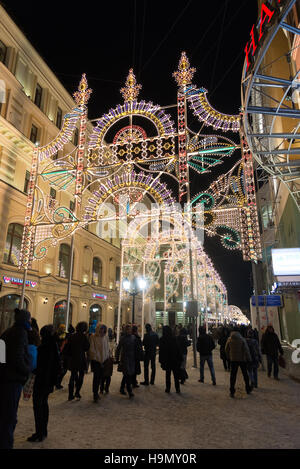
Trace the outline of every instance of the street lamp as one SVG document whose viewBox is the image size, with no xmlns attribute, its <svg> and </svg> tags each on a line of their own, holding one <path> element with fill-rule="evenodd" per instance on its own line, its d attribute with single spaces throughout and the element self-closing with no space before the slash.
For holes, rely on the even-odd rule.
<svg viewBox="0 0 300 469">
<path fill-rule="evenodd" d="M 134 324 L 135 304 L 135 296 L 140 293 L 146 289 L 147 283 L 146 279 L 143 277 L 133 277 L 135 278 L 131 281 L 126 278 L 123 281 L 123 289 L 128 292 L 127 293 L 133 297 L 132 306 L 132 324 Z"/>
</svg>

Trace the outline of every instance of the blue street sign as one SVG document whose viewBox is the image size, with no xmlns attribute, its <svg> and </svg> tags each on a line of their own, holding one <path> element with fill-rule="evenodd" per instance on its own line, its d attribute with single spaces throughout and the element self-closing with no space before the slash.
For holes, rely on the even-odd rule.
<svg viewBox="0 0 300 469">
<path fill-rule="evenodd" d="M 258 306 L 282 306 L 282 299 L 280 295 L 259 295 L 258 298 Z M 256 297 L 252 295 L 251 300 L 252 306 L 256 306 Z"/>
</svg>

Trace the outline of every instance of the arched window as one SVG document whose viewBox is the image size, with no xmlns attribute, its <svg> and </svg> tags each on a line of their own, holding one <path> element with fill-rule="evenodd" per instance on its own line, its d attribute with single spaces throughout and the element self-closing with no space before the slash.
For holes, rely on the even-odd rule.
<svg viewBox="0 0 300 469">
<path fill-rule="evenodd" d="M 60 324 L 66 324 L 67 300 L 61 300 L 55 304 L 54 310 L 53 323 L 55 329 L 57 329 Z M 72 305 L 70 302 L 69 312 L 69 316 L 68 325 L 72 324 Z"/>
<path fill-rule="evenodd" d="M 93 304 L 90 308 L 89 323 L 91 324 L 93 320 L 97 320 L 98 325 L 101 321 L 102 323 L 102 310 L 101 306 L 97 304 Z"/>
<path fill-rule="evenodd" d="M 59 253 L 59 257 L 58 274 L 60 277 L 67 278 L 69 277 L 70 268 L 71 254 L 71 248 L 69 245 L 65 244 L 61 244 L 60 247 Z M 74 255 L 73 257 L 73 268 L 74 266 Z M 73 275 L 73 270 L 72 272 L 72 277 Z"/>
<path fill-rule="evenodd" d="M 18 265 L 21 248 L 23 231 L 23 225 L 13 223 L 9 225 L 7 235 L 4 253 L 4 262 L 13 265 Z"/>
<path fill-rule="evenodd" d="M 14 321 L 15 312 L 15 308 L 19 308 L 20 296 L 15 294 L 7 295 L 0 298 L 0 337 L 5 330 L 13 325 Z M 28 302 L 26 298 L 24 300 L 24 309 L 28 309 Z"/>
<path fill-rule="evenodd" d="M 93 259 L 93 265 L 92 280 L 92 284 L 96 286 L 101 286 L 102 284 L 102 263 L 100 259 L 96 257 L 94 258 Z"/>
</svg>

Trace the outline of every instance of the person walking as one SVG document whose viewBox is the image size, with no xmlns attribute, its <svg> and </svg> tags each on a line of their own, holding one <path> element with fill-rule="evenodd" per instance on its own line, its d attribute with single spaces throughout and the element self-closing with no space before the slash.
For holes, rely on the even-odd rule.
<svg viewBox="0 0 300 469">
<path fill-rule="evenodd" d="M 179 329 L 179 337 L 178 335 L 177 340 L 182 356 L 182 362 L 180 368 L 180 384 L 184 384 L 188 376 L 186 369 L 187 359 L 188 348 L 191 344 L 191 342 L 187 337 L 187 331 L 185 328 L 181 327 Z"/>
<path fill-rule="evenodd" d="M 127 325 L 124 329 L 124 335 L 120 339 L 119 343 L 116 350 L 116 360 L 118 363 L 118 371 L 123 372 L 123 377 L 121 382 L 120 391 L 121 394 L 126 395 L 125 386 L 130 399 L 135 396 L 132 391 L 132 381 L 135 374 L 136 368 L 136 352 L 137 354 L 136 337 L 132 333 L 132 329 L 131 325 Z"/>
<path fill-rule="evenodd" d="M 132 333 L 136 338 L 136 355 L 135 353 L 136 361 L 135 373 L 133 376 L 132 380 L 132 384 L 133 388 L 138 388 L 139 386 L 137 379 L 137 375 L 141 375 L 141 370 L 140 361 L 143 361 L 144 359 L 143 349 L 142 344 L 141 338 L 138 333 L 138 328 L 136 325 L 132 325 Z"/>
<path fill-rule="evenodd" d="M 66 328 L 65 324 L 60 324 L 57 329 L 55 336 L 57 343 L 59 352 L 60 360 L 60 369 L 56 385 L 56 389 L 61 389 L 63 388 L 62 384 L 61 384 L 64 377 L 67 372 L 67 367 L 65 366 L 65 362 L 63 354 L 63 350 L 65 345 L 67 341 L 67 337 Z"/>
<path fill-rule="evenodd" d="M 258 376 L 257 372 L 259 365 L 262 361 L 261 355 L 259 350 L 259 346 L 258 342 L 255 338 L 255 336 L 253 330 L 249 329 L 247 333 L 247 340 L 246 338 L 247 343 L 250 353 L 252 361 L 249 363 L 248 367 L 248 371 L 251 384 L 251 386 L 257 388 L 258 386 Z"/>
<path fill-rule="evenodd" d="M 76 327 L 76 333 L 70 335 L 66 344 L 63 350 L 63 354 L 67 361 L 67 367 L 71 372 L 69 383 L 69 395 L 68 400 L 70 401 L 74 399 L 74 398 L 81 399 L 80 391 L 83 383 L 84 377 L 85 372 L 87 364 L 86 353 L 90 348 L 90 344 L 88 339 L 86 335 L 88 328 L 87 322 L 79 322 Z M 75 397 L 74 394 L 74 384 L 75 386 Z"/>
<path fill-rule="evenodd" d="M 110 356 L 104 361 L 103 366 L 103 372 L 100 385 L 100 393 L 102 394 L 105 392 L 107 394 L 109 393 L 109 389 L 113 372 L 113 359 L 112 354 L 110 348 Z"/>
<path fill-rule="evenodd" d="M 247 394 L 251 394 L 252 388 L 249 382 L 249 378 L 247 370 L 247 362 L 251 362 L 251 357 L 249 349 L 246 341 L 241 335 L 238 328 L 234 328 L 229 337 L 226 344 L 225 348 L 225 352 L 227 357 L 230 361 L 231 365 L 230 376 L 230 396 L 234 399 L 235 390 L 235 386 L 238 369 L 240 366 L 243 376 L 246 390 Z"/>
<path fill-rule="evenodd" d="M 220 346 L 220 357 L 223 362 L 224 370 L 226 371 L 230 371 L 230 362 L 227 357 L 225 351 L 225 346 L 227 341 L 229 337 L 229 331 L 228 329 L 224 327 L 221 333 L 221 337 L 219 338 L 218 343 Z"/>
<path fill-rule="evenodd" d="M 206 333 L 206 328 L 203 326 L 199 326 L 199 336 L 197 340 L 197 350 L 200 355 L 200 377 L 199 382 L 204 383 L 204 370 L 205 362 L 207 362 L 210 372 L 213 385 L 216 385 L 216 380 L 214 367 L 213 363 L 212 352 L 215 347 L 215 342 L 211 335 Z"/>
<path fill-rule="evenodd" d="M 38 348 L 37 362 L 37 366 L 34 371 L 35 375 L 35 379 L 33 389 L 33 405 L 35 424 L 35 433 L 30 436 L 26 441 L 33 442 L 41 442 L 47 437 L 48 433 L 47 429 L 49 417 L 49 407 L 48 402 L 49 394 L 52 393 L 57 382 L 58 376 L 60 369 L 60 362 L 59 351 L 54 331 L 53 325 L 46 325 L 40 329 L 41 340 L 41 344 Z"/>
<path fill-rule="evenodd" d="M 279 380 L 278 373 L 279 373 L 278 358 L 279 353 L 282 357 L 284 353 L 277 334 L 276 334 L 272 325 L 268 325 L 263 335 L 261 341 L 261 346 L 262 354 L 265 354 L 267 357 L 267 367 L 268 377 L 271 377 L 272 371 L 273 366 L 273 374 L 275 380 Z"/>
<path fill-rule="evenodd" d="M 89 356 L 91 363 L 91 370 L 93 373 L 93 382 L 92 387 L 94 399 L 94 402 L 98 402 L 100 398 L 99 393 L 99 388 L 101 384 L 103 379 L 104 363 L 110 356 L 110 351 L 108 338 L 106 334 L 107 330 L 107 326 L 99 324 L 96 328 L 95 333 L 90 335 L 90 341 Z M 102 385 L 101 387 L 103 392 Z"/>
<path fill-rule="evenodd" d="M 179 347 L 178 343 L 175 337 L 173 336 L 171 328 L 168 326 L 163 326 L 163 332 L 159 342 L 159 360 L 161 367 L 166 373 L 165 379 L 166 381 L 166 385 L 165 392 L 170 394 L 171 384 L 171 373 L 173 373 L 176 392 L 180 394 L 180 384 L 179 380 L 180 372 L 180 368 L 182 361 L 182 354 Z"/>
<path fill-rule="evenodd" d="M 145 353 L 144 358 L 144 381 L 139 384 L 144 385 L 149 385 L 149 364 L 151 364 L 151 373 L 150 384 L 154 386 L 156 371 L 156 349 L 159 344 L 159 338 L 157 333 L 152 330 L 152 326 L 150 324 L 146 324 L 145 328 L 146 332 L 144 335 L 142 346 L 143 345 Z"/>
<path fill-rule="evenodd" d="M 14 441 L 14 433 L 17 422 L 17 417 L 19 402 L 23 386 L 27 381 L 30 371 L 30 358 L 28 350 L 28 332 L 31 328 L 30 319 L 30 313 L 26 310 L 15 308 L 15 321 L 12 327 L 5 330 L 0 339 L 5 342 L 6 356 L 6 363 L 0 363 L 0 449 L 12 449 Z"/>
</svg>

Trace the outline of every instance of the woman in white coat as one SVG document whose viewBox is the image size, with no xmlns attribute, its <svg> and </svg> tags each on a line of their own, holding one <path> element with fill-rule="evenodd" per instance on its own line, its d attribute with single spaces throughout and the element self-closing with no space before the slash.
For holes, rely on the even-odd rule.
<svg viewBox="0 0 300 469">
<path fill-rule="evenodd" d="M 90 336 L 90 342 L 89 357 L 91 361 L 91 369 L 93 373 L 93 390 L 94 402 L 98 402 L 100 398 L 99 393 L 99 389 L 103 376 L 104 364 L 110 357 L 110 351 L 109 342 L 108 338 L 106 334 L 107 328 L 105 325 L 97 325 L 95 333 Z"/>
</svg>

